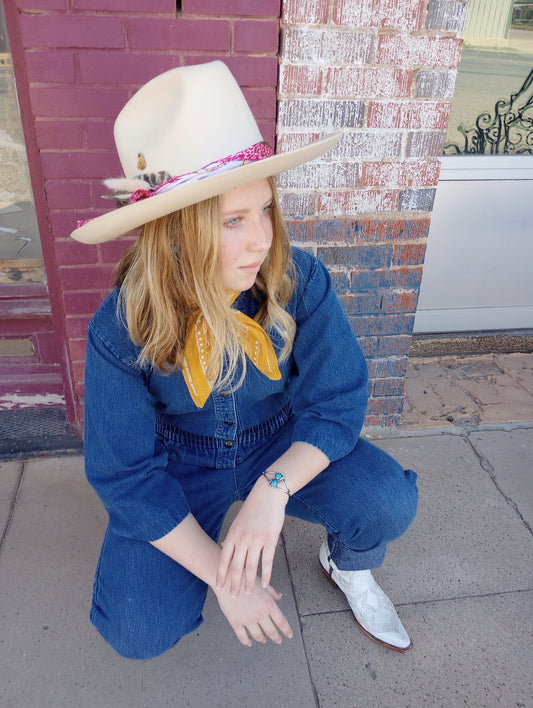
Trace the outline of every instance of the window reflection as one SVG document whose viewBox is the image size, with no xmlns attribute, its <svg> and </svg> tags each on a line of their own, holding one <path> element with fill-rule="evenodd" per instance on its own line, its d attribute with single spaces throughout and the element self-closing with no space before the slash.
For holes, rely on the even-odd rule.
<svg viewBox="0 0 533 708">
<path fill-rule="evenodd" d="M 508 0 L 472 0 L 464 36 L 465 44 L 457 79 L 444 151 L 448 155 L 533 155 L 533 3 Z"/>
</svg>

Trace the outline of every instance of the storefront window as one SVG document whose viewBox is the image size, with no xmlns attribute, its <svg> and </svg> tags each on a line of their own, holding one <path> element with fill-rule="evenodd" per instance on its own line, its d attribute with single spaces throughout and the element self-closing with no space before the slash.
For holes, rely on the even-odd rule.
<svg viewBox="0 0 533 708">
<path fill-rule="evenodd" d="M 44 265 L 31 187 L 24 139 L 18 103 L 12 62 L 8 41 L 2 5 L 0 7 L 0 284 L 44 281 Z"/>
<path fill-rule="evenodd" d="M 520 0 L 470 0 L 469 13 L 464 34 L 464 46 L 458 74 L 444 151 L 445 155 L 533 155 L 533 3 Z"/>
</svg>

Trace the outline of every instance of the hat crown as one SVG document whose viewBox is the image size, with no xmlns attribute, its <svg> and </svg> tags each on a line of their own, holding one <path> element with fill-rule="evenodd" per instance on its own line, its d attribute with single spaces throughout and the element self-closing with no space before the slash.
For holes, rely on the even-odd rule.
<svg viewBox="0 0 533 708">
<path fill-rule="evenodd" d="M 213 162 L 239 152 L 262 140 L 257 124 L 240 88 L 226 65 L 218 60 L 205 64 L 176 68 L 152 79 L 135 94 L 121 111 L 115 122 L 114 133 L 118 153 L 126 178 L 133 178 L 141 175 L 163 172 L 173 177 L 196 171 Z"/>
</svg>

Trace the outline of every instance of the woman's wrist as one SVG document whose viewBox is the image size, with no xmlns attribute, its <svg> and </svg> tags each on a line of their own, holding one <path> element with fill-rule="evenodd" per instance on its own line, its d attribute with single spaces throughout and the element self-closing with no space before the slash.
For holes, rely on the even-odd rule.
<svg viewBox="0 0 533 708">
<path fill-rule="evenodd" d="M 268 492 L 271 499 L 286 506 L 290 497 L 290 491 L 286 479 L 281 473 L 270 470 L 266 470 L 257 481 L 257 486 Z"/>
</svg>

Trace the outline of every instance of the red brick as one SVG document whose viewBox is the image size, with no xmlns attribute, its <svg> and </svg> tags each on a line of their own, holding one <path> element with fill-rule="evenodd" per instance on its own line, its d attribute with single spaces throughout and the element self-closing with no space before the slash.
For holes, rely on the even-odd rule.
<svg viewBox="0 0 533 708">
<path fill-rule="evenodd" d="M 279 83 L 279 94 L 284 97 L 298 96 L 299 97 L 307 95 L 312 96 L 320 96 L 322 89 L 322 69 L 317 66 L 306 66 L 281 64 L 280 68 Z"/>
<path fill-rule="evenodd" d="M 214 15 L 221 16 L 226 16 L 233 15 L 245 17 L 278 17 L 280 12 L 280 0 L 217 0 L 217 3 L 212 0 L 182 0 L 182 14 Z"/>
<path fill-rule="evenodd" d="M 362 167 L 361 186 L 368 187 L 382 187 L 397 188 L 417 186 L 433 186 L 437 184 L 440 167 L 440 163 L 436 162 L 418 161 L 416 162 L 365 162 Z"/>
<path fill-rule="evenodd" d="M 426 243 L 421 244 L 415 244 L 399 245 L 394 247 L 393 265 L 418 265 L 423 264 L 426 250 Z"/>
<path fill-rule="evenodd" d="M 393 292 L 383 295 L 381 303 L 381 311 L 387 314 L 410 312 L 415 313 L 418 299 L 418 291 L 408 291 L 406 292 Z"/>
<path fill-rule="evenodd" d="M 373 397 L 400 396 L 404 394 L 405 378 L 388 378 L 386 379 L 377 379 L 373 381 L 372 395 Z"/>
<path fill-rule="evenodd" d="M 279 41 L 279 26 L 277 20 L 236 20 L 234 26 L 234 50 L 237 52 L 249 52 L 253 54 L 266 53 L 270 53 L 277 54 Z"/>
<path fill-rule="evenodd" d="M 328 19 L 330 0 L 284 0 L 282 3 L 282 21 L 287 24 L 305 24 L 310 25 L 325 24 Z"/>
<path fill-rule="evenodd" d="M 415 36 L 405 35 L 383 35 L 379 37 L 376 63 L 406 66 L 427 67 L 445 67 L 456 68 L 459 64 L 461 56 L 462 40 L 447 37 Z"/>
<path fill-rule="evenodd" d="M 385 101 L 371 102 L 368 109 L 367 124 L 369 128 L 378 128 L 385 129 L 389 128 L 404 129 L 424 129 L 428 130 L 443 129 L 447 126 L 450 108 L 449 103 L 442 103 L 431 101 L 418 102 L 410 101 L 397 102 Z"/>
<path fill-rule="evenodd" d="M 409 96 L 412 80 L 412 72 L 399 69 L 388 69 L 361 67 L 336 67 L 328 70 L 323 87 L 323 94 L 342 98 L 346 97 L 357 98 L 369 97 L 374 98 L 401 98 Z"/>
<path fill-rule="evenodd" d="M 57 49 L 51 52 L 47 50 L 43 51 L 27 51 L 25 56 L 28 78 L 29 83 L 72 83 L 75 79 L 74 53 L 70 50 L 63 50 Z"/>
<path fill-rule="evenodd" d="M 102 83 L 104 76 L 106 84 L 133 84 L 139 87 L 156 76 L 179 65 L 181 59 L 177 53 L 146 53 L 118 51 L 91 50 L 85 51 L 81 50 L 79 54 L 80 74 L 83 83 Z"/>
<path fill-rule="evenodd" d="M 368 410 L 369 414 L 380 415 L 386 415 L 401 414 L 404 403 L 404 396 L 386 396 L 378 398 L 371 397 L 368 402 Z"/>
<path fill-rule="evenodd" d="M 51 209 L 71 208 L 76 209 L 89 209 L 93 206 L 90 185 L 83 182 L 76 182 L 71 180 L 59 181 L 54 181 L 48 180 L 45 184 L 47 205 Z"/>
<path fill-rule="evenodd" d="M 402 335 L 396 336 L 386 336 L 379 338 L 377 349 L 377 357 L 392 356 L 408 356 L 412 340 L 412 336 L 408 335 Z"/>
<path fill-rule="evenodd" d="M 335 215 L 367 213 L 396 211 L 398 196 L 396 192 L 391 190 L 353 190 L 345 192 L 327 192 L 319 196 L 318 212 L 320 215 L 329 214 Z"/>
<path fill-rule="evenodd" d="M 84 147 L 84 128 L 81 121 L 57 120 L 37 119 L 35 123 L 37 142 L 40 150 L 46 150 L 47 148 L 80 149 Z"/>
<path fill-rule="evenodd" d="M 159 50 L 170 49 L 182 51 L 189 50 L 230 51 L 230 23 L 225 19 L 186 19 L 182 17 L 172 20 L 162 17 L 145 17 L 132 17 L 129 22 L 130 30 L 130 48 L 135 49 L 148 49 Z"/>
<path fill-rule="evenodd" d="M 125 46 L 125 32 L 122 19 L 117 17 L 101 16 L 64 15 L 58 14 L 51 15 L 37 14 L 21 14 L 19 19 L 23 43 L 26 50 L 35 47 L 48 47 L 55 50 L 59 47 L 89 47 L 120 48 Z"/>
<path fill-rule="evenodd" d="M 129 92 L 125 89 L 114 87 L 103 87 L 93 88 L 74 86 L 70 88 L 57 88 L 35 87 L 30 89 L 30 99 L 35 116 L 52 117 L 116 117 L 129 98 Z"/>
<path fill-rule="evenodd" d="M 98 261 L 98 252 L 96 247 L 85 244 L 70 239 L 64 241 L 56 240 L 55 245 L 56 260 L 59 265 L 96 264 Z"/>
<path fill-rule="evenodd" d="M 423 11 L 427 0 L 356 0 L 339 0 L 333 4 L 333 23 L 360 28 L 367 27 L 380 27 L 404 30 L 414 30 L 422 28 Z"/>
</svg>

